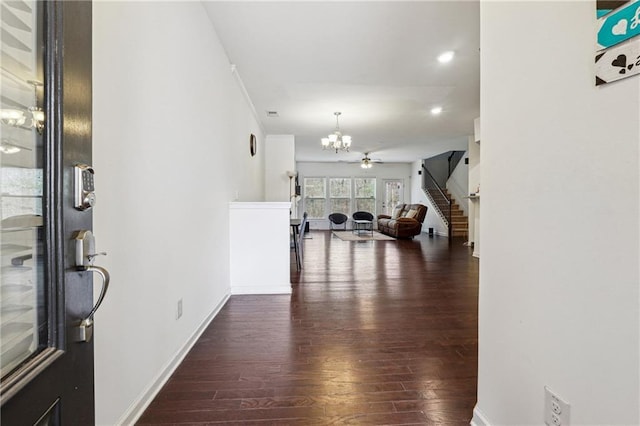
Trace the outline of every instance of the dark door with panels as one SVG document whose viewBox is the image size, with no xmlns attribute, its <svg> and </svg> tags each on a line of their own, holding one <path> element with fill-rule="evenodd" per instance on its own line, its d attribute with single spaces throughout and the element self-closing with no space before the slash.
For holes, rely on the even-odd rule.
<svg viewBox="0 0 640 426">
<path fill-rule="evenodd" d="M 8 0 L 1 3 L 1 71 L 0 220 L 1 265 L 0 286 L 1 342 L 0 370 L 2 378 L 0 385 L 2 425 L 48 425 L 75 424 L 90 425 L 94 423 L 93 354 L 92 332 L 93 280 L 91 262 L 93 239 L 79 240 L 78 235 L 91 236 L 92 216 L 90 208 L 94 202 L 91 160 L 91 3 L 83 1 L 46 1 Z M 108 285 L 108 274 L 99 271 L 105 280 L 104 286 Z M 77 183 L 84 178 L 84 190 Z"/>
</svg>

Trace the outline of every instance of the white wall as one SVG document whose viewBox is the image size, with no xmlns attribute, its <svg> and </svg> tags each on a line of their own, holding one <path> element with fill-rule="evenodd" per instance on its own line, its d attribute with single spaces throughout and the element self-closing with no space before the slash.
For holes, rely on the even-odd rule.
<svg viewBox="0 0 640 426">
<path fill-rule="evenodd" d="M 267 135 L 265 146 L 266 155 L 265 160 L 266 167 L 265 172 L 265 197 L 266 201 L 275 202 L 279 201 L 290 202 L 290 197 L 292 194 L 292 184 L 287 174 L 288 171 L 295 171 L 295 139 L 293 135 Z"/>
<path fill-rule="evenodd" d="M 297 162 L 297 168 L 299 175 L 299 182 L 302 187 L 302 197 L 304 197 L 304 177 L 372 177 L 376 178 L 377 206 L 376 212 L 371 212 L 375 215 L 383 213 L 384 179 L 398 179 L 403 181 L 404 188 L 404 203 L 408 203 L 412 200 L 411 190 L 412 186 L 411 165 L 408 163 L 396 163 L 374 164 L 372 168 L 368 169 L 361 168 L 360 163 L 351 163 L 337 162 L 333 163 L 321 162 Z M 310 219 L 310 229 L 329 229 L 329 220 L 318 220 Z M 304 209 L 304 199 L 300 203 L 300 210 Z"/>
<path fill-rule="evenodd" d="M 481 2 L 481 53 L 482 201 L 481 212 L 482 256 L 480 260 L 479 381 L 476 417 L 494 425 L 543 424 L 543 386 L 548 386 L 571 404 L 571 425 L 639 425 L 639 243 L 639 204 L 640 78 L 634 77 L 598 88 L 594 87 L 594 2 Z M 530 31 L 522 27 L 524 21 L 545 31 Z"/>
<path fill-rule="evenodd" d="M 249 134 L 254 132 L 260 141 L 265 139 L 231 72 L 229 63 L 200 2 L 94 2 L 94 158 L 98 203 L 94 210 L 96 245 L 110 254 L 100 260 L 111 271 L 112 281 L 108 294 L 96 317 L 96 421 L 99 426 L 130 423 L 145 398 L 151 394 L 173 359 L 229 295 L 229 201 L 236 199 L 258 201 L 264 199 L 264 149 L 254 157 L 249 156 Z M 180 320 L 175 319 L 177 300 L 183 298 L 184 314 Z"/>
</svg>

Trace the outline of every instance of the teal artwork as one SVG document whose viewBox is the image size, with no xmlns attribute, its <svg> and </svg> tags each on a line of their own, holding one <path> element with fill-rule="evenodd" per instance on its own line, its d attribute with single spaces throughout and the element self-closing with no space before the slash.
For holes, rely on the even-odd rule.
<svg viewBox="0 0 640 426">
<path fill-rule="evenodd" d="M 627 6 L 612 13 L 606 15 L 598 19 L 597 49 L 602 50 L 618 44 L 634 37 L 640 35 L 640 1 L 630 2 Z"/>
</svg>

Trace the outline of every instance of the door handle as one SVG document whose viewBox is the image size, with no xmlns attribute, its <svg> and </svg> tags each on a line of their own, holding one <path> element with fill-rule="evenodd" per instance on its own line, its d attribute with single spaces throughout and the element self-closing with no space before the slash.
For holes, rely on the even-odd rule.
<svg viewBox="0 0 640 426">
<path fill-rule="evenodd" d="M 103 285 L 98 300 L 90 312 L 80 323 L 78 327 L 78 331 L 77 342 L 88 342 L 91 340 L 93 332 L 93 316 L 101 304 L 107 292 L 110 280 L 110 276 L 108 272 L 105 268 L 98 266 L 90 266 L 77 270 L 82 271 L 96 272 L 102 277 Z"/>
<path fill-rule="evenodd" d="M 110 280 L 110 276 L 108 272 L 105 268 L 98 266 L 92 264 L 96 256 L 103 255 L 107 252 L 95 253 L 95 239 L 91 231 L 87 230 L 77 231 L 75 238 L 76 244 L 76 270 L 80 272 L 85 271 L 96 273 L 102 277 L 102 286 L 100 294 L 96 303 L 93 307 L 88 315 L 81 320 L 77 328 L 76 342 L 90 342 L 93 332 L 93 316 L 102 303 L 109 287 Z"/>
</svg>

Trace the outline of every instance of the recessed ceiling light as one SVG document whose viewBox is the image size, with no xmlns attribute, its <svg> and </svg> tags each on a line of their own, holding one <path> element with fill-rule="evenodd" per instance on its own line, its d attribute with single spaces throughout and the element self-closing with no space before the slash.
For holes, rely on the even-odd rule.
<svg viewBox="0 0 640 426">
<path fill-rule="evenodd" d="M 451 61 L 455 55 L 453 51 L 447 51 L 438 56 L 438 61 L 441 63 L 447 63 Z"/>
<path fill-rule="evenodd" d="M 439 115 L 442 111 L 442 107 L 438 106 L 431 109 L 431 114 L 434 115 Z"/>
</svg>

